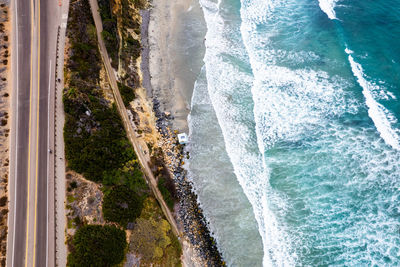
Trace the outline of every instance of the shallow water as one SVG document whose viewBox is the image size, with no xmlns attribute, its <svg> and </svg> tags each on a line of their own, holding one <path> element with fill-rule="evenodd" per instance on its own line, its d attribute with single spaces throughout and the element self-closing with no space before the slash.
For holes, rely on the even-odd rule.
<svg viewBox="0 0 400 267">
<path fill-rule="evenodd" d="M 400 1 L 284 0 L 200 0 L 207 26 L 205 66 L 194 87 L 190 120 L 191 140 L 191 156 L 189 169 L 204 209 L 227 263 L 232 266 L 375 265 L 400 265 L 400 210 L 398 206 L 400 198 L 400 171 L 399 167 L 400 153 L 399 100 L 400 90 Z"/>
</svg>

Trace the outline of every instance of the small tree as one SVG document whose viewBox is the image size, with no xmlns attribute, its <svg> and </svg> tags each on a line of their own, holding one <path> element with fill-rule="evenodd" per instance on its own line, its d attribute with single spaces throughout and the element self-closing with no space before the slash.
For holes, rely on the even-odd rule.
<svg viewBox="0 0 400 267">
<path fill-rule="evenodd" d="M 168 235 L 168 233 L 170 230 L 170 225 L 166 220 L 162 219 L 160 221 L 156 221 L 153 219 L 147 219 L 139 218 L 136 223 L 131 235 L 131 241 L 130 245 L 131 249 L 142 256 L 145 261 L 157 261 L 161 259 L 167 246 L 171 244 L 171 240 Z"/>
<path fill-rule="evenodd" d="M 124 251 L 127 245 L 126 240 L 126 235 L 124 231 L 113 226 L 87 225 L 78 229 L 72 241 L 71 252 L 68 256 L 67 266 L 72 267 L 101 267 L 112 266 L 121 263 L 124 258 Z"/>
<path fill-rule="evenodd" d="M 128 222 L 134 222 L 135 220 L 140 214 L 143 207 L 143 200 L 132 190 L 126 186 L 120 185 L 112 188 L 110 192 L 104 196 L 103 203 L 103 208 L 104 218 L 109 221 L 119 223 L 121 226 L 126 227 Z"/>
</svg>

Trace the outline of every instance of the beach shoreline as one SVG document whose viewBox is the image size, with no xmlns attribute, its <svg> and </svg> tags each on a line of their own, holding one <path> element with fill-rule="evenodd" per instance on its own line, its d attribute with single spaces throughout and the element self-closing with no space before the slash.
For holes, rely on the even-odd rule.
<svg viewBox="0 0 400 267">
<path fill-rule="evenodd" d="M 217 266 L 224 265 L 221 255 L 209 230 L 207 221 L 204 216 L 192 183 L 187 176 L 187 171 L 183 167 L 187 158 L 186 152 L 183 146 L 176 145 L 177 133 L 189 131 L 188 122 L 194 85 L 202 67 L 205 48 L 203 42 L 206 30 L 203 14 L 198 2 L 193 1 L 176 0 L 172 3 L 165 0 L 152 1 L 150 10 L 142 10 L 141 39 L 142 48 L 141 59 L 141 73 L 142 83 L 147 95 L 147 101 L 152 104 L 156 128 L 160 135 L 158 145 L 163 151 L 165 164 L 169 171 L 175 184 L 179 202 L 176 206 L 174 216 L 176 217 L 179 229 L 186 234 L 183 238 L 183 255 L 182 260 L 183 266 Z"/>
<path fill-rule="evenodd" d="M 151 94 L 148 95 L 159 101 L 159 109 L 163 114 L 170 115 L 171 119 L 168 126 L 175 131 L 188 133 L 188 115 L 190 111 L 191 99 L 195 81 L 202 67 L 205 48 L 203 42 L 206 30 L 202 11 L 197 1 L 176 0 L 172 2 L 164 0 L 151 1 L 151 8 L 149 16 L 148 31 L 148 64 L 150 76 L 149 81 L 151 88 Z"/>
</svg>

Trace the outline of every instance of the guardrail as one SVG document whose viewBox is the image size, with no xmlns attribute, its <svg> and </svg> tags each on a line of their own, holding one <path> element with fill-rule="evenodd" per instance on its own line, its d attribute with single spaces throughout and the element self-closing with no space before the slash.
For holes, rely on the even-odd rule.
<svg viewBox="0 0 400 267">
<path fill-rule="evenodd" d="M 54 236 L 55 254 L 54 261 L 54 266 L 58 266 L 57 263 L 57 211 L 58 205 L 61 204 L 57 202 L 57 192 L 56 188 L 57 182 L 56 174 L 57 166 L 57 111 L 57 93 L 59 89 L 60 91 L 58 80 L 59 79 L 58 74 L 59 76 L 58 70 L 59 48 L 60 31 L 60 27 L 59 25 L 57 31 L 56 52 L 55 75 L 55 91 L 54 100 L 55 98 L 54 105 L 54 229 L 55 231 Z"/>
</svg>

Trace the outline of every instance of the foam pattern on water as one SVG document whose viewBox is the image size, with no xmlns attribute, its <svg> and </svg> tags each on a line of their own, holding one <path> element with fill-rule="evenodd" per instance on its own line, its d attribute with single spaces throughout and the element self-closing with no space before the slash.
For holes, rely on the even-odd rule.
<svg viewBox="0 0 400 267">
<path fill-rule="evenodd" d="M 337 19 L 336 17 L 336 13 L 334 9 L 336 4 L 339 1 L 337 0 L 319 0 L 319 3 L 321 10 L 325 12 L 327 16 L 331 19 Z"/>
<path fill-rule="evenodd" d="M 279 140 L 294 142 L 300 140 L 304 135 L 334 117 L 338 117 L 344 113 L 356 112 L 357 106 L 342 88 L 346 88 L 349 83 L 339 77 L 330 77 L 326 72 L 315 70 L 309 68 L 291 69 L 279 65 L 285 55 L 290 55 L 291 60 L 301 58 L 297 63 L 311 62 L 319 59 L 313 52 L 287 53 L 274 50 L 269 44 L 269 40 L 275 37 L 269 32 L 259 32 L 263 25 L 265 29 L 276 28 L 279 22 L 271 9 L 263 9 L 262 6 L 266 1 L 242 1 L 241 16 L 242 20 L 241 31 L 249 57 L 254 78 L 251 92 L 253 97 L 254 105 L 254 112 L 259 150 L 262 154 Z M 297 260 L 299 253 L 295 251 L 296 247 L 301 246 L 296 239 L 296 235 L 291 236 L 286 234 L 288 230 L 285 221 L 281 220 L 279 222 L 265 223 L 264 228 L 264 249 L 266 253 L 264 257 L 264 265 L 268 266 L 274 264 L 285 263 L 284 259 L 291 259 L 287 262 L 291 265 Z M 286 197 L 265 187 L 267 194 L 263 202 L 268 203 L 269 207 L 275 207 L 274 211 L 279 214 L 281 219 L 285 215 L 287 201 L 281 201 Z M 278 231 L 286 233 L 280 235 L 284 237 L 284 242 L 277 244 L 271 242 L 270 231 Z M 285 4 L 294 5 L 290 1 L 285 3 L 281 2 L 274 5 L 276 10 L 282 9 Z M 284 252 L 290 252 L 290 256 L 275 250 L 285 246 Z M 256 15 L 251 11 L 256 9 L 265 11 Z M 268 160 L 263 161 L 264 169 L 268 170 Z M 276 257 L 280 257 L 280 261 L 276 261 Z M 268 213 L 273 213 L 270 208 Z M 273 250 L 276 255 L 271 255 Z"/>
<path fill-rule="evenodd" d="M 400 130 L 392 126 L 398 122 L 396 117 L 382 105 L 376 101 L 377 95 L 375 92 L 379 90 L 379 86 L 373 84 L 366 79 L 362 66 L 353 59 L 352 55 L 352 51 L 346 48 L 346 52 L 353 72 L 358 82 L 363 89 L 363 93 L 365 97 L 368 108 L 368 113 L 375 125 L 381 136 L 385 141 L 389 145 L 395 149 L 400 150 Z"/>
<path fill-rule="evenodd" d="M 287 250 L 297 256 L 296 261 L 306 265 L 343 264 L 353 265 L 398 263 L 399 238 L 394 235 L 385 236 L 386 231 L 394 233 L 400 224 L 392 214 L 397 214 L 397 209 L 391 202 L 400 196 L 395 185 L 399 179 L 398 163 L 399 154 L 388 147 L 371 127 L 363 122 L 357 122 L 356 116 L 362 106 L 354 97 L 350 89 L 355 86 L 351 79 L 341 77 L 308 67 L 293 69 L 280 66 L 282 61 L 269 44 L 277 38 L 269 33 L 260 35 L 260 28 L 281 27 L 279 19 L 286 20 L 271 13 L 271 9 L 265 10 L 264 14 L 250 14 L 253 5 L 260 7 L 260 1 L 244 1 L 241 11 L 242 19 L 242 35 L 249 57 L 254 76 L 252 91 L 254 102 L 254 112 L 260 153 L 265 153 L 264 165 L 268 166 L 272 191 L 286 201 L 284 205 L 275 201 L 269 201 L 270 208 L 281 221 L 278 228 L 284 229 L 290 239 L 285 244 L 290 246 Z M 350 56 L 351 68 L 363 90 L 368 112 L 383 140 L 394 148 L 397 148 L 397 131 L 389 127 L 396 122 L 395 117 L 372 98 L 373 88 L 363 77 L 362 69 Z M 380 194 L 374 191 L 376 187 L 391 191 Z M 343 183 L 350 186 L 345 191 L 342 187 Z M 311 62 L 318 57 L 305 58 Z M 274 6 L 278 12 L 282 6 Z M 289 0 L 283 4 L 292 5 Z M 370 190 L 369 194 L 359 195 Z M 387 213 L 386 206 L 392 211 Z M 353 124 L 360 126 L 354 129 Z"/>
<path fill-rule="evenodd" d="M 208 94 L 221 130 L 226 150 L 235 175 L 251 205 L 262 241 L 264 251 L 263 266 L 309 266 L 332 265 L 369 266 L 399 265 L 400 241 L 398 234 L 400 211 L 396 204 L 400 199 L 400 178 L 397 121 L 395 115 L 378 102 L 379 99 L 395 99 L 394 95 L 387 94 L 383 83 L 368 81 L 361 65 L 356 62 L 350 52 L 344 54 L 342 41 L 345 36 L 337 36 L 334 23 L 326 18 L 321 9 L 332 19 L 336 18 L 335 5 L 337 1 L 275 0 L 249 0 L 233 1 L 222 0 L 218 1 L 201 0 L 207 25 L 205 62 Z M 228 261 L 232 266 L 239 261 Z M 250 240 L 241 240 L 245 246 Z"/>
<path fill-rule="evenodd" d="M 208 30 L 206 37 L 206 54 L 205 59 L 209 94 L 223 133 L 226 148 L 237 178 L 252 206 L 259 228 L 260 234 L 263 240 L 264 250 L 268 255 L 264 257 L 264 264 L 292 265 L 295 256 L 286 249 L 285 243 L 288 239 L 273 214 L 269 208 L 269 202 L 273 197 L 273 193 L 268 191 L 268 170 L 264 168 L 261 154 L 259 153 L 255 131 L 254 117 L 252 107 L 251 86 L 253 79 L 245 49 L 242 44 L 239 27 L 240 23 L 232 24 L 226 23 L 227 20 L 225 10 L 228 6 L 220 6 L 225 3 L 216 4 L 206 1 L 201 2 L 204 9 Z"/>
<path fill-rule="evenodd" d="M 400 130 L 395 127 L 398 122 L 394 114 L 387 109 L 381 104 L 376 101 L 380 99 L 395 99 L 395 96 L 386 90 L 383 85 L 378 85 L 371 81 L 369 81 L 364 72 L 362 65 L 354 60 L 353 55 L 354 52 L 348 48 L 346 43 L 345 53 L 348 55 L 348 60 L 353 74 L 356 78 L 358 83 L 363 89 L 363 94 L 365 98 L 365 102 L 368 108 L 368 113 L 380 134 L 387 144 L 391 146 L 395 149 L 400 150 Z M 319 0 L 320 7 L 327 15 L 332 20 L 336 19 L 336 15 L 334 9 L 337 0 Z M 340 39 L 344 39 L 343 32 L 345 32 L 341 24 L 337 24 Z M 383 84 L 385 82 L 379 81 Z"/>
<path fill-rule="evenodd" d="M 194 86 L 191 111 L 189 122 L 190 134 L 189 146 L 190 156 L 189 176 L 193 181 L 206 216 L 210 222 L 210 226 L 226 261 L 229 266 L 261 266 L 263 254 L 261 238 L 258 232 L 255 218 L 250 204 L 237 181 L 232 165 L 226 153 L 223 136 L 214 111 L 208 92 L 205 73 L 204 67 Z M 242 242 L 248 240 L 252 242 Z"/>
<path fill-rule="evenodd" d="M 399 155 L 395 150 L 389 150 L 373 128 L 364 128 L 357 124 L 344 126 L 343 122 L 337 121 L 326 128 L 316 132 L 301 142 L 281 142 L 273 149 L 269 151 L 267 157 L 271 171 L 271 186 L 287 197 L 287 212 L 282 214 L 290 224 L 288 228 L 289 235 L 296 238 L 296 250 L 303 265 L 319 265 L 376 266 L 399 266 L 400 238 L 396 233 L 400 226 L 399 218 L 400 210 L 397 204 L 400 199 L 399 184 L 400 180 Z"/>
</svg>

